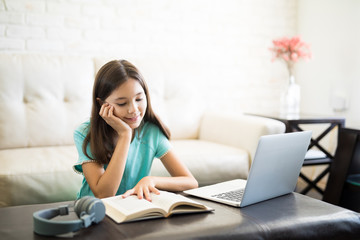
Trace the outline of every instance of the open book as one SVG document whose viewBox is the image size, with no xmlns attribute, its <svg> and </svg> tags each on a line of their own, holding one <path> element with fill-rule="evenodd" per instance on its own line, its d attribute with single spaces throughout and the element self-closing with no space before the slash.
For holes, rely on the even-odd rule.
<svg viewBox="0 0 360 240">
<path fill-rule="evenodd" d="M 118 223 L 164 217 L 168 217 L 173 214 L 191 213 L 200 212 L 209 212 L 215 210 L 181 195 L 164 191 L 160 191 L 160 195 L 158 195 L 151 193 L 152 203 L 144 199 L 140 199 L 135 195 L 133 195 L 123 199 L 122 196 L 116 196 L 102 199 L 103 202 L 106 208 L 106 215 Z"/>
</svg>

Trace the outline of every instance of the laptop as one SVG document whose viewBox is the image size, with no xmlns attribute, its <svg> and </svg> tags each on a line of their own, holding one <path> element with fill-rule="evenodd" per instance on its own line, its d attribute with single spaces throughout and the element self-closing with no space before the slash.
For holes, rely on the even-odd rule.
<svg viewBox="0 0 360 240">
<path fill-rule="evenodd" d="M 247 180 L 241 179 L 237 179 L 194 189 L 183 191 L 187 194 L 237 207 L 243 207 L 283 195 L 293 192 L 295 188 L 311 138 L 312 131 L 303 131 L 301 132 L 287 133 L 262 136 L 259 140 L 254 159 L 251 166 L 248 178 Z"/>
</svg>

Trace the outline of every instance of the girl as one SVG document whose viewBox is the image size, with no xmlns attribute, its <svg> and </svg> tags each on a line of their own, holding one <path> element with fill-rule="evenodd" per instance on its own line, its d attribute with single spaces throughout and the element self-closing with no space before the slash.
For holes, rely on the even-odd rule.
<svg viewBox="0 0 360 240">
<path fill-rule="evenodd" d="M 75 171 L 84 175 L 82 186 L 77 196 L 79 198 L 90 195 L 100 198 L 123 194 L 123 197 L 137 195 L 139 199 L 144 197 L 151 202 L 150 193 L 160 194 L 158 189 L 172 191 L 181 191 L 197 187 L 198 183 L 187 168 L 178 158 L 170 148 L 170 132 L 153 112 L 146 83 L 136 67 L 126 60 L 114 60 L 104 65 L 96 75 L 93 90 L 91 119 L 78 127 L 74 133 L 74 139 L 79 155 L 78 161 L 74 166 Z M 160 159 L 172 177 L 160 177 L 148 176 L 154 156 Z"/>
</svg>

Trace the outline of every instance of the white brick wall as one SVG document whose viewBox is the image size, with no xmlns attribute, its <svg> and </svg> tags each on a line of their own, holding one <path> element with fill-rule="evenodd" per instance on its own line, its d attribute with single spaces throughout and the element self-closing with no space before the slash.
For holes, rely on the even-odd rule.
<svg viewBox="0 0 360 240">
<path fill-rule="evenodd" d="M 170 82 L 178 81 L 198 88 L 209 108 L 225 111 L 269 112 L 278 110 L 280 91 L 286 80 L 286 68 L 278 63 L 271 63 L 268 49 L 271 45 L 271 39 L 285 35 L 290 36 L 296 34 L 297 16 L 297 0 L 130 0 L 113 1 L 109 0 L 47 0 L 0 0 L 0 51 L 17 52 L 40 52 L 103 55 L 112 55 L 121 58 L 142 58 L 149 61 L 162 63 L 165 79 Z"/>
</svg>

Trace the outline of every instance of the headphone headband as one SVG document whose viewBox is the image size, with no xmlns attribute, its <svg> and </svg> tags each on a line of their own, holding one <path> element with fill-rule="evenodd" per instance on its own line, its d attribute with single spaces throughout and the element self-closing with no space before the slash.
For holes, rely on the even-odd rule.
<svg viewBox="0 0 360 240">
<path fill-rule="evenodd" d="M 38 211 L 33 214 L 34 232 L 41 235 L 52 236 L 80 230 L 82 228 L 86 228 L 92 224 L 92 222 L 98 223 L 104 218 L 105 214 L 105 207 L 101 200 L 93 197 L 88 197 L 77 200 L 80 204 L 74 208 L 74 210 L 80 219 L 74 220 L 61 221 L 57 220 L 50 220 L 56 216 L 69 215 L 69 206 L 60 206 L 56 208 L 47 209 Z"/>
</svg>

